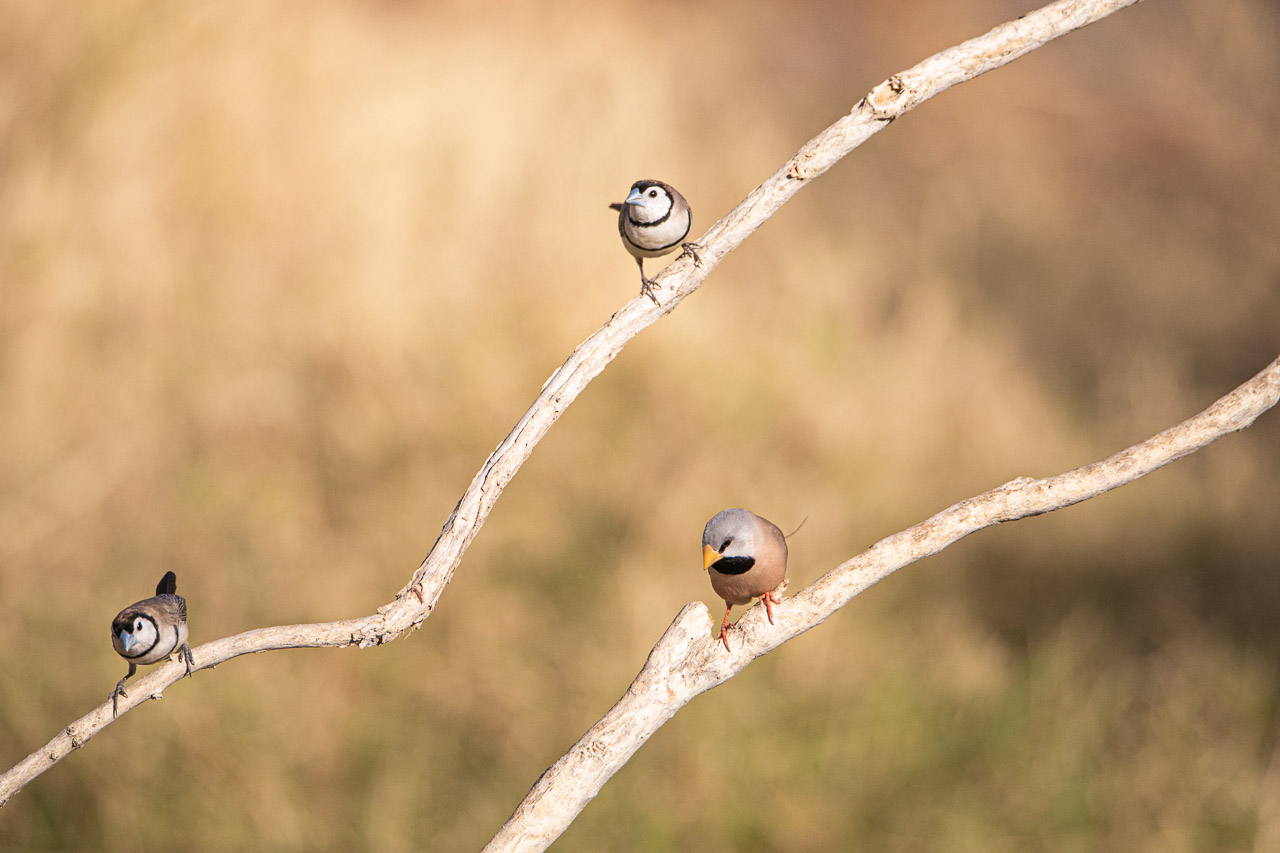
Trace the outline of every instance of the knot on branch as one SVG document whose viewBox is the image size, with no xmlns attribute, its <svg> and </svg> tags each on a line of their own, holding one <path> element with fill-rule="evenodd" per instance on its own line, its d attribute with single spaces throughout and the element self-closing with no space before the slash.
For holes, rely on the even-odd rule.
<svg viewBox="0 0 1280 853">
<path fill-rule="evenodd" d="M 904 111 L 907 98 L 908 86 L 902 75 L 895 74 L 871 90 L 869 94 L 863 98 L 863 102 L 871 112 L 874 118 L 880 121 L 888 122 L 893 120 Z"/>
<path fill-rule="evenodd" d="M 810 164 L 817 153 L 809 149 L 805 149 L 798 153 L 792 162 L 786 174 L 787 178 L 791 180 L 804 181 L 809 179 L 820 173 L 820 170 L 812 168 Z"/>
</svg>

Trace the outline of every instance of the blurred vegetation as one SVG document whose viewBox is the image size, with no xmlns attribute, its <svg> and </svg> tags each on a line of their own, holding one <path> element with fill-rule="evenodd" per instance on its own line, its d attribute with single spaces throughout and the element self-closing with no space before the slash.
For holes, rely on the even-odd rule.
<svg viewBox="0 0 1280 853">
<path fill-rule="evenodd" d="M 10 766 L 103 699 L 126 668 L 107 641 L 109 619 L 173 568 L 190 606 L 193 644 L 255 627 L 365 615 L 392 597 L 427 551 L 468 480 L 573 347 L 638 288 L 608 208 L 640 176 L 671 180 L 693 203 L 698 234 L 883 77 L 1033 7 L 1017 2 L 785 3 L 40 3 L 0 0 L 0 766 Z M 504 496 L 424 630 L 382 649 L 256 655 L 185 680 L 40 777 L 0 812 L 0 850 L 471 850 L 487 841 L 541 772 L 614 702 L 684 602 L 715 599 L 699 567 L 700 527 L 719 508 L 744 504 L 791 530 L 793 590 L 885 535 L 1017 475 L 1049 475 L 1092 461 L 1191 415 L 1274 359 L 1280 334 L 1280 26 L 1270 1 L 1147 2 L 950 92 L 896 123 L 795 199 L 716 271 L 702 291 L 633 343 L 566 414 Z M 1066 511 L 985 532 L 903 572 L 676 716 L 628 765 L 555 846 L 564 851 L 1280 850 L 1280 523 L 1280 416 L 1253 427 L 1130 487 Z"/>
</svg>

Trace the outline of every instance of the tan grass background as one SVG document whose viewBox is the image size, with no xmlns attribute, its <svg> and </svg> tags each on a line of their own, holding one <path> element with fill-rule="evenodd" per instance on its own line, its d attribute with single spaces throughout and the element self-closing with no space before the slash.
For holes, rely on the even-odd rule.
<svg viewBox="0 0 1280 853">
<path fill-rule="evenodd" d="M 415 568 L 473 473 L 570 350 L 638 287 L 607 207 L 638 177 L 662 177 L 683 189 L 704 228 L 882 78 L 1035 5 L 973 0 L 825 3 L 2 2 L 0 20 L 0 761 L 7 768 L 106 696 L 125 668 L 108 643 L 109 619 L 173 568 L 190 606 L 193 643 L 265 625 L 360 616 L 388 600 Z M 792 584 L 803 584 L 877 539 L 1016 475 L 1047 475 L 1094 460 L 1190 415 L 1273 359 L 1280 339 L 1280 21 L 1265 0 L 1151 0 L 937 99 L 895 124 L 799 196 L 715 272 L 702 291 L 633 343 L 566 414 L 507 492 L 424 630 L 382 649 L 272 653 L 203 672 L 126 718 L 28 787 L 0 813 L 0 850 L 466 850 L 481 847 L 537 777 L 621 692 L 680 605 L 715 600 L 697 561 L 701 524 L 723 506 L 745 505 L 792 529 Z M 1280 418 L 1275 416 L 1129 488 L 1073 509 L 984 533 L 902 573 L 681 713 L 647 745 L 555 846 L 564 851 L 1280 850 Z"/>
</svg>

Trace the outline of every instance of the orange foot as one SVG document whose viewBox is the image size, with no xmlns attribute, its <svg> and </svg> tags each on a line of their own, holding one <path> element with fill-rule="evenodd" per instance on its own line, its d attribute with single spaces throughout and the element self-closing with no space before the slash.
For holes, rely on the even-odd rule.
<svg viewBox="0 0 1280 853">
<path fill-rule="evenodd" d="M 773 590 L 761 596 L 760 599 L 765 603 L 768 619 L 771 625 L 773 624 L 772 609 L 772 604 L 780 604 L 780 600 L 774 596 Z"/>
<path fill-rule="evenodd" d="M 727 630 L 729 617 L 731 609 L 731 604 L 726 610 L 720 631 L 719 636 L 727 651 L 731 651 L 731 650 L 727 641 Z"/>
</svg>

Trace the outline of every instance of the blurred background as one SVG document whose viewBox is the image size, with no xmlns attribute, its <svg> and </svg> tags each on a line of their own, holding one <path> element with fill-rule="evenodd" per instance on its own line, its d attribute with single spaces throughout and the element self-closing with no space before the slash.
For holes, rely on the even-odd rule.
<svg viewBox="0 0 1280 853">
<path fill-rule="evenodd" d="M 671 181 L 692 201 L 696 236 L 882 79 L 1039 4 L 974 0 L 821 3 L 114 2 L 74 5 L 2 0 L 0 21 L 0 767 L 8 768 L 106 697 L 127 667 L 108 642 L 109 620 L 173 568 L 189 604 L 192 644 L 263 626 L 364 616 L 391 599 L 423 558 L 470 478 L 573 348 L 639 289 L 608 205 L 640 177 Z M 745 505 L 791 531 L 792 591 L 881 538 L 1018 475 L 1048 476 L 1098 459 L 1193 415 L 1280 353 L 1280 28 L 1272 1 L 1145 2 L 936 99 L 889 127 L 794 199 L 673 314 L 638 337 L 569 410 L 509 487 L 424 629 L 381 649 L 292 651 L 239 659 L 174 686 L 37 779 L 0 812 L 0 850 L 470 850 L 485 844 L 541 773 L 617 700 L 679 608 L 694 599 L 719 607 L 698 561 L 701 526 L 720 508 Z M 692 703 L 650 741 L 555 845 L 562 851 L 1280 850 L 1280 413 L 1249 429 L 1126 488 L 1065 511 L 982 532 L 874 587 L 833 618 Z"/>
</svg>

